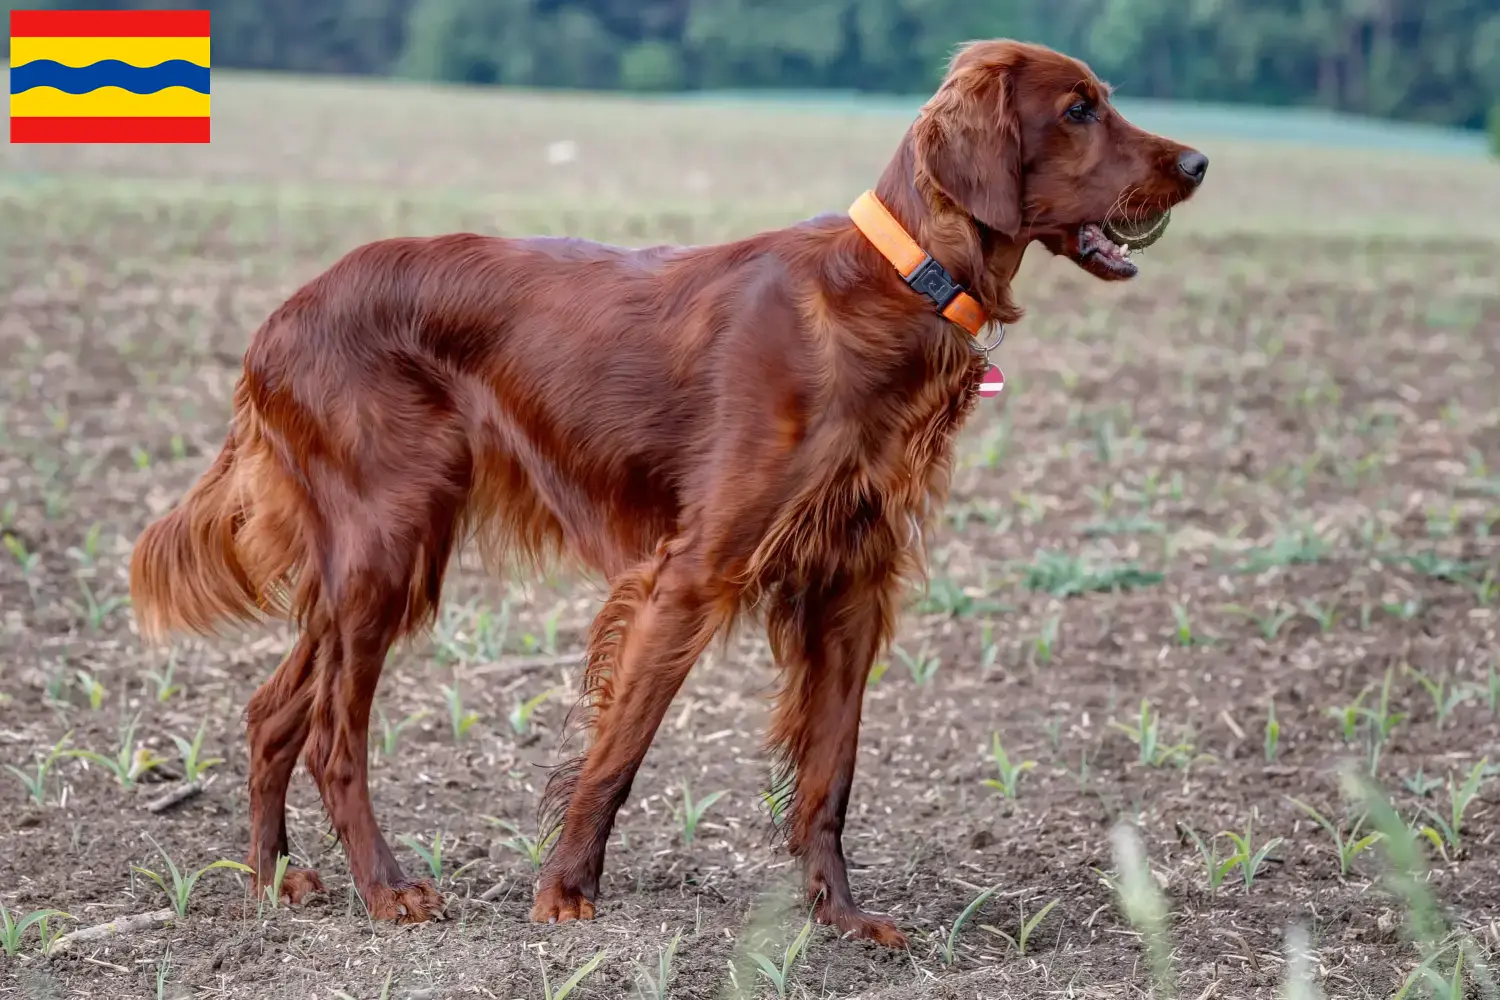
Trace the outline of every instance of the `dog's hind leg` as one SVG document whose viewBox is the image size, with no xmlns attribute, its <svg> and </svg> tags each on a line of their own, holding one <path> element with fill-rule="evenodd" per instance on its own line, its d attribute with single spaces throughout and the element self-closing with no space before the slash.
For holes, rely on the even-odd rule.
<svg viewBox="0 0 1500 1000">
<path fill-rule="evenodd" d="M 540 875 L 532 915 L 533 921 L 550 923 L 592 918 L 607 843 L 617 811 L 626 800 L 637 771 L 670 704 L 690 670 L 726 617 L 730 605 L 725 583 L 706 571 L 701 558 L 677 544 L 664 547 L 659 557 L 625 574 L 614 583 L 609 601 L 595 621 L 589 640 L 587 686 L 595 707 L 592 741 L 581 761 L 554 773 L 543 802 L 563 807 L 562 832 Z"/>
<path fill-rule="evenodd" d="M 456 461 L 451 476 L 401 480 L 402 493 L 373 492 L 324 509 L 340 512 L 332 526 L 320 597 L 332 626 L 326 643 L 320 645 L 306 762 L 320 790 L 327 813 L 347 855 L 353 880 L 372 918 L 416 923 L 441 915 L 443 900 L 433 881 L 412 879 L 399 866 L 377 823 L 368 786 L 368 738 L 371 709 L 387 654 L 397 638 L 426 620 L 440 598 L 441 581 L 456 538 L 467 485 Z"/>
<path fill-rule="evenodd" d="M 790 852 L 803 862 L 809 897 L 817 900 L 816 919 L 852 935 L 895 948 L 906 947 L 906 937 L 889 918 L 862 911 L 852 897 L 842 845 L 842 835 L 855 770 L 863 697 L 870 669 L 894 619 L 895 593 L 891 582 L 862 583 L 847 577 L 807 591 L 787 593 L 773 609 L 767 627 L 779 667 L 785 672 L 769 741 L 780 753 L 794 785 L 787 818 Z"/>
<path fill-rule="evenodd" d="M 251 843 L 248 862 L 255 872 L 254 884 L 257 894 L 273 883 L 278 855 L 290 855 L 285 818 L 286 795 L 294 767 L 308 737 L 318 643 L 310 632 L 305 632 L 271 677 L 257 691 L 248 704 L 247 717 Z M 281 883 L 280 894 L 292 903 L 299 903 L 307 894 L 324 890 L 315 870 L 288 866 Z"/>
</svg>

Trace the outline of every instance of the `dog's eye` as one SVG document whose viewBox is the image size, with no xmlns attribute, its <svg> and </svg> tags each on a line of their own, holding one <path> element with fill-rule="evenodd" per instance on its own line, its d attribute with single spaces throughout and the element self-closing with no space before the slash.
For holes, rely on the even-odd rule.
<svg viewBox="0 0 1500 1000">
<path fill-rule="evenodd" d="M 1094 119 L 1096 117 L 1094 108 L 1089 102 L 1078 102 L 1069 108 L 1066 114 L 1070 121 L 1081 123 Z"/>
</svg>

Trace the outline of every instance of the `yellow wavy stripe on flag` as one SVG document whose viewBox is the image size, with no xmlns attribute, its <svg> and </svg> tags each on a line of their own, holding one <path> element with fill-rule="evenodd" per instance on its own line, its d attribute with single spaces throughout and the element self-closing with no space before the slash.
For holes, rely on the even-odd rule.
<svg viewBox="0 0 1500 1000">
<path fill-rule="evenodd" d="M 35 60 L 49 59 L 70 67 L 86 66 L 103 60 L 114 59 L 136 66 L 149 67 L 178 58 L 205 67 L 210 66 L 210 39 L 206 37 L 19 37 L 10 39 L 10 64 L 13 68 Z"/>
<path fill-rule="evenodd" d="M 210 115 L 210 96 L 181 87 L 170 87 L 154 94 L 138 95 L 117 87 L 105 87 L 80 95 L 72 95 L 50 87 L 38 87 L 10 97 L 11 117 L 205 117 Z"/>
</svg>

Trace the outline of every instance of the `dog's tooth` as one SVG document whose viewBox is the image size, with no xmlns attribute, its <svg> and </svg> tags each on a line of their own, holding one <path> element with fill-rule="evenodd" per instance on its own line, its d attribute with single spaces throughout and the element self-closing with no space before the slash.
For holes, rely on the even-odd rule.
<svg viewBox="0 0 1500 1000">
<path fill-rule="evenodd" d="M 1129 256 L 1130 252 L 1130 244 L 1120 244 L 1120 250 L 1125 256 Z"/>
</svg>

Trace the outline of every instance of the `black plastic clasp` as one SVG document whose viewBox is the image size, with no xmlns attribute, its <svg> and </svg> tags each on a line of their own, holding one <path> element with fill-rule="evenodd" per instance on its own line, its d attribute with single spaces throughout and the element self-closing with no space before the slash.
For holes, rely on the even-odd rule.
<svg viewBox="0 0 1500 1000">
<path fill-rule="evenodd" d="M 925 255 L 923 260 L 904 280 L 915 290 L 931 299 L 940 313 L 964 290 L 952 277 L 941 264 L 929 255 Z"/>
</svg>

